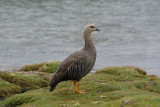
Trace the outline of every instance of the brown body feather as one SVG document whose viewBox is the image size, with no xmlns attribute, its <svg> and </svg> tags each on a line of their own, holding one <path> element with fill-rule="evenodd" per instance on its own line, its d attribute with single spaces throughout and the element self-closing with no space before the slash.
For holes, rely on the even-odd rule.
<svg viewBox="0 0 160 107">
<path fill-rule="evenodd" d="M 79 82 L 81 79 L 83 77 L 89 73 L 92 69 L 95 63 L 96 57 L 96 50 L 94 45 L 92 41 L 91 34 L 92 33 L 85 29 L 84 30 L 84 35 L 85 45 L 83 49 L 74 53 L 73 53 L 68 57 L 64 60 L 57 71 L 53 76 L 50 83 L 50 91 L 53 91 L 57 84 L 63 81 L 72 80 Z"/>
</svg>

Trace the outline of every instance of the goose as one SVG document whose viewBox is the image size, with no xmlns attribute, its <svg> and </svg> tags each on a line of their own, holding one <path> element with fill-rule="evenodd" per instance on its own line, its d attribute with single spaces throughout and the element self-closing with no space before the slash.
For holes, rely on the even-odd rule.
<svg viewBox="0 0 160 107">
<path fill-rule="evenodd" d="M 89 24 L 85 26 L 83 32 L 84 40 L 85 44 L 83 48 L 79 51 L 77 51 L 73 53 L 69 56 L 63 61 L 58 69 L 54 74 L 50 82 L 50 90 L 48 91 L 53 91 L 57 85 L 58 84 L 63 81 L 67 81 L 69 80 L 73 81 L 75 90 L 78 94 L 80 94 L 87 93 L 80 90 L 80 86 L 79 81 L 91 71 L 95 63 L 96 59 L 96 49 L 92 40 L 92 35 L 90 34 L 94 31 L 101 31 L 97 28 L 96 28 L 95 24 Z"/>
</svg>

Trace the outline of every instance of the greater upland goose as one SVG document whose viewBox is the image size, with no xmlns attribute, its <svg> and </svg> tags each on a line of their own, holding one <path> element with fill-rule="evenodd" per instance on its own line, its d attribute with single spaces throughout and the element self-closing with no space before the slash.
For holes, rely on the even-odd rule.
<svg viewBox="0 0 160 107">
<path fill-rule="evenodd" d="M 94 24 L 90 24 L 85 26 L 83 31 L 85 44 L 83 49 L 79 51 L 73 53 L 68 57 L 64 60 L 58 69 L 53 76 L 50 82 L 50 91 L 53 91 L 57 84 L 63 81 L 72 80 L 74 83 L 74 87 L 77 93 L 81 94 L 86 92 L 84 92 L 80 91 L 79 82 L 81 79 L 91 71 L 95 63 L 96 59 L 96 50 L 92 40 L 92 35 L 90 34 L 94 31 L 100 31 L 99 28 L 98 30 Z"/>
</svg>

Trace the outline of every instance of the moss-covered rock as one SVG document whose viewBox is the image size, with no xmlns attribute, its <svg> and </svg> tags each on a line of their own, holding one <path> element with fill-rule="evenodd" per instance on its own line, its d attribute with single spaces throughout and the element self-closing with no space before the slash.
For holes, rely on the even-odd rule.
<svg viewBox="0 0 160 107">
<path fill-rule="evenodd" d="M 56 72 L 59 67 L 61 63 L 60 61 L 55 61 L 53 62 L 46 62 L 38 64 L 26 65 L 22 67 L 19 71 L 36 71 L 43 72 L 52 73 Z"/>
<path fill-rule="evenodd" d="M 160 103 L 159 101 L 160 95 L 156 93 L 145 91 L 147 90 L 142 90 L 129 85 L 131 83 L 121 82 L 117 82 L 106 78 L 108 74 L 89 74 L 80 82 L 82 91 L 83 90 L 85 90 L 89 93 L 80 95 L 75 93 L 73 83 L 69 81 L 60 83 L 53 92 L 49 92 L 49 86 L 48 88 L 29 91 L 21 94 L 15 95 L 7 99 L 0 103 L 2 106 L 7 107 L 18 106 L 22 107 L 43 106 L 51 107 L 54 105 L 55 107 L 62 106 L 82 106 L 86 107 L 90 106 L 95 107 L 109 107 L 134 106 L 132 107 L 137 106 L 139 107 L 144 106 L 152 106 L 154 107 L 159 105 Z"/>
<path fill-rule="evenodd" d="M 31 102 L 33 97 L 35 97 L 35 93 L 25 95 L 27 94 L 25 93 L 26 94 L 21 94 L 17 95 L 19 94 L 13 96 L 13 97 L 8 98 L 2 105 L 2 106 L 7 107 L 14 107 L 20 105 L 24 103 L 28 103 L 30 101 Z"/>
<path fill-rule="evenodd" d="M 19 69 L 21 70 L 18 71 L 36 71 L 45 64 L 45 62 L 43 63 L 38 64 L 26 65 Z"/>
<path fill-rule="evenodd" d="M 136 75 L 137 72 L 141 74 L 146 75 L 146 71 L 145 71 L 142 69 L 138 67 L 130 66 L 120 66 L 116 67 L 118 66 L 114 67 L 115 66 L 111 67 L 107 67 L 102 69 L 100 69 L 95 72 L 100 73 L 104 73 L 116 75 L 122 75 L 120 74 L 125 75 Z"/>
<path fill-rule="evenodd" d="M 160 78 L 145 75 L 145 74 L 138 71 L 137 68 L 128 66 L 125 66 L 121 67 L 111 67 L 99 70 L 95 73 L 88 74 L 88 75 L 83 78 L 80 82 L 81 90 L 84 90 L 88 93 L 80 95 L 75 93 L 73 82 L 69 81 L 63 82 L 59 84 L 58 85 L 53 92 L 49 92 L 49 87 L 48 87 L 41 89 L 27 91 L 27 92 L 11 96 L 0 103 L 3 107 L 9 107 L 18 106 L 22 107 L 43 106 L 51 107 L 54 105 L 55 107 L 60 106 L 74 106 L 91 107 L 89 106 L 96 107 L 123 107 L 127 106 L 132 107 L 156 107 L 160 105 L 160 96 L 159 91 L 160 87 L 159 82 L 160 82 Z"/>
<path fill-rule="evenodd" d="M 43 66 L 41 66 L 38 70 L 39 72 L 43 72 L 52 73 L 56 72 L 59 67 L 61 63 L 60 61 L 57 61 L 53 62 L 45 62 L 47 63 L 43 64 Z"/>
<path fill-rule="evenodd" d="M 115 81 L 120 82 L 124 82 L 132 84 L 131 86 L 133 86 L 139 89 L 148 90 L 148 91 L 160 93 L 160 79 L 155 76 L 147 76 L 145 71 L 140 68 L 131 66 L 122 66 L 118 67 L 109 67 L 102 69 L 97 70 L 97 72 L 95 73 L 99 74 L 103 73 L 105 74 L 114 75 L 114 77 L 113 77 Z"/>
<path fill-rule="evenodd" d="M 147 90 L 153 92 L 155 92 L 160 93 L 160 79 L 154 79 L 154 80 L 147 78 L 149 79 L 138 81 L 137 81 L 133 83 L 135 87 L 140 89 Z"/>
<path fill-rule="evenodd" d="M 37 89 L 39 88 L 48 86 L 49 82 L 49 78 L 48 74 L 46 74 L 44 73 L 43 75 L 38 73 L 34 74 L 34 75 L 30 73 L 31 74 L 27 73 L 23 73 L 9 72 L 0 71 L 0 97 L 4 97 L 5 98 L 12 95 L 13 94 L 24 92 L 32 89 Z"/>
<path fill-rule="evenodd" d="M 43 87 L 48 86 L 48 81 L 44 80 L 44 79 L 39 77 L 35 75 L 27 75 L 20 73 L 16 73 L 4 72 L 0 72 L 0 78 L 1 78 L 6 81 L 16 85 L 19 85 L 22 89 L 22 91 L 26 91 L 32 89 L 36 89 L 40 87 Z"/>
<path fill-rule="evenodd" d="M 16 85 L 6 81 L 2 80 L 2 78 L 0 78 L 0 98 L 8 98 L 6 97 L 10 96 L 14 94 L 21 93 L 22 91 L 20 86 Z"/>
</svg>

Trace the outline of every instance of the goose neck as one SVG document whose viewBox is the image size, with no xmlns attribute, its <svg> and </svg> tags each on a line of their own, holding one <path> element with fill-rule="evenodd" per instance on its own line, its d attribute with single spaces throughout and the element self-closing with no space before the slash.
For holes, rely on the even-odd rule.
<svg viewBox="0 0 160 107">
<path fill-rule="evenodd" d="M 95 48 L 95 47 L 92 40 L 92 36 L 90 32 L 85 32 L 84 30 L 84 38 L 85 44 L 84 48 L 88 50 L 89 49 Z"/>
</svg>

